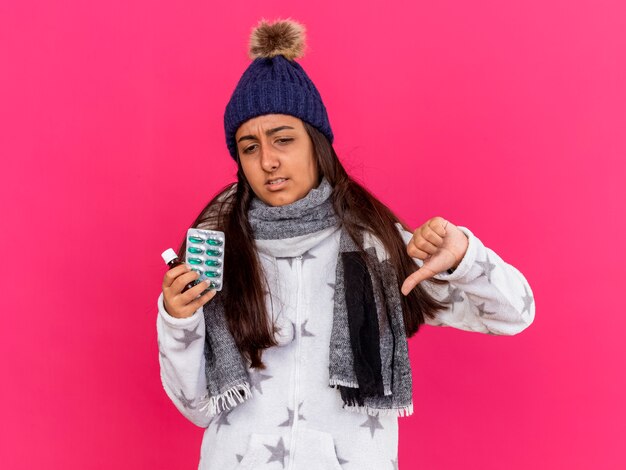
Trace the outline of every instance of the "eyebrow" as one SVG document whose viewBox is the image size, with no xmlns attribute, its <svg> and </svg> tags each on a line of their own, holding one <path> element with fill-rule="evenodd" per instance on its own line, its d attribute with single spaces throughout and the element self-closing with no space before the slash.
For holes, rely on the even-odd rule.
<svg viewBox="0 0 626 470">
<path fill-rule="evenodd" d="M 293 130 L 294 128 L 290 126 L 286 125 L 282 126 L 267 130 L 265 133 L 267 136 L 271 136 L 275 133 L 285 129 L 291 129 Z M 240 142 L 244 140 L 252 140 L 256 139 L 256 136 L 252 135 L 246 135 L 241 137 L 240 137 L 237 142 Z"/>
</svg>

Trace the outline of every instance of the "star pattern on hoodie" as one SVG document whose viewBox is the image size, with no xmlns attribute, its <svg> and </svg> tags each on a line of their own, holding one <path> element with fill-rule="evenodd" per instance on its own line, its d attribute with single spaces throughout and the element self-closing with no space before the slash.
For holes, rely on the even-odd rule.
<svg viewBox="0 0 626 470">
<path fill-rule="evenodd" d="M 262 381 L 268 380 L 273 377 L 270 375 L 264 374 L 255 370 L 256 369 L 251 369 L 249 375 L 250 383 L 250 387 L 256 389 L 259 393 L 263 394 L 262 387 Z"/>
<path fill-rule="evenodd" d="M 232 410 L 226 410 L 222 412 L 221 412 L 218 417 L 216 421 L 216 433 L 218 433 L 220 429 L 221 426 L 226 425 L 231 425 L 231 424 L 228 420 L 228 416 Z"/>
<path fill-rule="evenodd" d="M 396 458 L 391 460 L 391 462 L 393 470 L 398 470 L 398 459 L 396 456 Z"/>
<path fill-rule="evenodd" d="M 486 260 L 484 261 L 477 261 L 476 263 L 481 266 L 483 270 L 483 274 L 487 277 L 488 282 L 491 282 L 491 273 L 496 267 L 496 265 L 490 262 L 488 254 L 486 254 Z"/>
<path fill-rule="evenodd" d="M 276 446 L 273 446 L 265 444 L 263 445 L 270 451 L 271 455 L 267 462 L 268 463 L 275 461 L 279 461 L 282 467 L 285 468 L 285 458 L 289 455 L 289 451 L 285 447 L 284 442 L 281 436 Z"/>
<path fill-rule="evenodd" d="M 486 310 L 485 308 L 485 304 L 484 302 L 475 306 L 477 306 L 479 316 L 482 317 L 485 315 L 493 315 L 497 313 L 495 312 L 491 312 Z"/>
<path fill-rule="evenodd" d="M 442 300 L 445 302 L 452 302 L 451 310 L 453 310 L 455 303 L 459 303 L 464 301 L 461 289 L 455 287 L 451 284 L 448 284 L 447 288 L 448 290 L 448 295 Z"/>
<path fill-rule="evenodd" d="M 184 337 L 180 338 L 173 338 L 177 341 L 185 344 L 185 349 L 187 349 L 191 343 L 192 343 L 198 339 L 202 338 L 200 337 L 203 337 L 196 332 L 197 328 L 196 326 L 196 330 L 192 330 L 182 329 Z"/>
<path fill-rule="evenodd" d="M 302 255 L 302 260 L 303 264 L 306 260 L 314 259 L 318 258 L 317 257 L 308 251 Z"/>
<path fill-rule="evenodd" d="M 359 426 L 361 427 L 365 427 L 369 428 L 371 435 L 372 439 L 373 438 L 376 430 L 379 429 L 383 430 L 385 428 L 381 425 L 380 420 L 378 415 L 375 416 L 367 414 L 367 420 Z"/>
<path fill-rule="evenodd" d="M 194 400 L 195 399 L 187 398 L 185 395 L 183 390 L 181 388 L 180 393 L 180 395 L 175 395 L 177 399 L 181 402 L 182 406 L 186 409 L 195 409 L 195 405 L 193 404 Z"/>
<path fill-rule="evenodd" d="M 335 454 L 339 465 L 343 465 L 349 462 L 349 460 L 343 459 L 339 457 L 337 449 L 336 444 L 334 446 L 335 450 Z"/>
<path fill-rule="evenodd" d="M 291 408 L 287 407 L 288 419 L 277 426 L 281 427 L 285 427 L 283 426 L 289 427 L 293 425 L 294 417 L 294 412 Z M 306 420 L 304 416 L 300 414 L 299 410 L 302 406 L 303 402 L 301 402 L 298 407 L 298 419 L 302 420 Z"/>
<path fill-rule="evenodd" d="M 276 260 L 283 260 L 287 261 L 291 269 L 292 266 L 294 257 L 276 257 Z"/>
<path fill-rule="evenodd" d="M 308 321 L 308 319 L 301 324 L 301 337 L 311 337 L 316 336 L 305 328 Z"/>
<path fill-rule="evenodd" d="M 527 285 L 522 286 L 524 287 L 525 295 L 521 298 L 524 303 L 524 307 L 521 313 L 524 314 L 527 310 L 530 315 L 530 309 L 534 301 L 533 297 L 528 290 L 526 286 Z"/>
</svg>

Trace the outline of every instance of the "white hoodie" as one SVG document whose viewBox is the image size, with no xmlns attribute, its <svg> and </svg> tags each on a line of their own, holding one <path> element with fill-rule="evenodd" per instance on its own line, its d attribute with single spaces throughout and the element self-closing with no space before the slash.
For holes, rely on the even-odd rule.
<svg viewBox="0 0 626 470">
<path fill-rule="evenodd" d="M 329 346 L 332 322 L 334 282 L 340 232 L 335 226 L 310 235 L 280 240 L 257 240 L 257 249 L 272 292 L 266 299 L 268 311 L 281 329 L 278 346 L 264 350 L 262 359 L 268 368 L 261 371 L 249 370 L 253 397 L 231 410 L 212 418 L 199 410 L 199 399 L 206 394 L 204 355 L 205 326 L 202 308 L 184 320 L 172 317 L 164 310 L 162 292 L 158 299 L 157 325 L 161 378 L 165 391 L 181 413 L 196 425 L 205 428 L 199 466 L 200 470 L 376 470 L 397 469 L 398 429 L 396 416 L 371 416 L 344 409 L 338 390 L 329 386 Z M 488 248 L 467 228 L 459 227 L 469 239 L 468 250 L 453 274 L 441 273 L 434 277 L 449 281 L 443 286 L 424 280 L 422 284 L 436 299 L 453 301 L 446 310 L 439 311 L 435 320 L 426 319 L 427 324 L 498 335 L 514 335 L 528 327 L 534 319 L 535 303 L 529 284 L 521 273 Z M 413 235 L 397 224 L 406 244 Z M 423 261 L 415 259 L 416 265 L 421 266 Z"/>
</svg>

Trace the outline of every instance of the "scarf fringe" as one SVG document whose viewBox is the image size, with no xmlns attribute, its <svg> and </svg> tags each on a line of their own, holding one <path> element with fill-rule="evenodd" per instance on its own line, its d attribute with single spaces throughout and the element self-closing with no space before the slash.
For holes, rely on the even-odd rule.
<svg viewBox="0 0 626 470">
<path fill-rule="evenodd" d="M 334 388 L 338 388 L 338 386 L 342 386 L 352 388 L 359 389 L 358 383 L 344 380 L 337 378 L 331 378 L 329 381 L 329 386 Z M 387 396 L 392 395 L 392 391 L 391 391 L 390 387 L 385 385 L 384 388 L 384 395 Z"/>
<path fill-rule="evenodd" d="M 374 408 L 367 406 L 362 406 L 356 405 L 352 406 L 344 405 L 343 408 L 353 412 L 375 416 L 386 416 L 407 417 L 413 414 L 413 405 L 412 403 L 404 407 L 398 408 L 388 408 L 382 409 L 378 408 Z"/>
<path fill-rule="evenodd" d="M 345 380 L 338 378 L 332 378 L 329 380 L 329 384 L 331 387 L 338 388 L 338 386 L 341 386 L 353 388 L 359 388 L 358 383 Z"/>
<path fill-rule="evenodd" d="M 209 396 L 208 393 L 200 399 L 201 406 L 199 411 L 205 411 L 208 416 L 214 416 L 222 411 L 229 410 L 241 403 L 252 397 L 252 394 L 248 383 L 244 383 L 235 386 L 221 394 L 213 396 Z"/>
</svg>

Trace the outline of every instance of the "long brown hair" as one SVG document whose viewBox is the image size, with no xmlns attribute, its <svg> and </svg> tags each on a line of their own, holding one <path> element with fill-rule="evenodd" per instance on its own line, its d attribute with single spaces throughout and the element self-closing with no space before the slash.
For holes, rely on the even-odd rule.
<svg viewBox="0 0 626 470">
<path fill-rule="evenodd" d="M 237 182 L 226 185 L 206 206 L 191 226 L 223 231 L 226 237 L 225 250 L 223 289 L 213 301 L 222 301 L 229 328 L 241 353 L 247 357 L 252 367 L 265 369 L 261 357 L 263 350 L 277 345 L 275 338 L 276 327 L 270 323 L 265 302 L 265 293 L 269 291 L 255 247 L 253 235 L 247 216 L 248 209 L 254 194 L 238 161 Z M 394 224 L 399 223 L 406 229 L 410 230 L 389 208 L 348 175 L 327 138 L 314 127 L 303 121 L 306 130 L 311 139 L 317 160 L 320 179 L 325 176 L 333 188 L 331 199 L 339 221 L 359 246 L 360 234 L 366 229 L 380 240 L 388 253 L 395 268 L 399 286 L 415 269 L 415 263 L 407 253 L 405 244 Z M 445 304 L 435 299 L 419 285 L 406 296 L 401 295 L 404 320 L 407 337 L 413 336 L 427 316 L 433 318 L 438 310 L 444 308 Z M 187 240 L 183 240 L 178 252 L 179 258 L 184 260 Z M 429 282 L 445 283 L 432 278 Z"/>
</svg>

